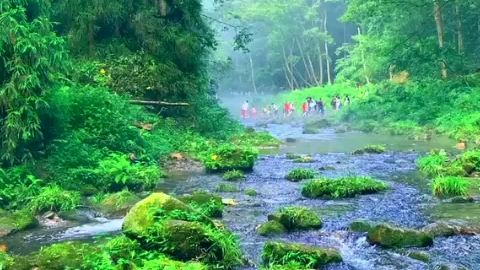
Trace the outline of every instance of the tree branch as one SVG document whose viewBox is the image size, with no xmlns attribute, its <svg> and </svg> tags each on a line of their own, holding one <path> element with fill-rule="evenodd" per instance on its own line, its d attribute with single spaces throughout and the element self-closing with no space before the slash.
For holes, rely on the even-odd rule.
<svg viewBox="0 0 480 270">
<path fill-rule="evenodd" d="M 129 102 L 130 104 L 145 105 L 154 105 L 173 106 L 188 106 L 191 104 L 187 103 L 180 102 L 178 103 L 167 102 L 161 101 L 155 101 L 137 100 L 130 100 Z"/>
</svg>

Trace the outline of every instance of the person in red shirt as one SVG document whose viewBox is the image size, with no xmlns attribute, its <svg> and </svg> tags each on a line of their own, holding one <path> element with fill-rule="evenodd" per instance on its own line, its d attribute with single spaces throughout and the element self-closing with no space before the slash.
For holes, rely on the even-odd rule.
<svg viewBox="0 0 480 270">
<path fill-rule="evenodd" d="M 284 104 L 284 114 L 286 117 L 289 113 L 289 104 L 290 103 L 286 102 Z"/>
<path fill-rule="evenodd" d="M 302 104 L 303 116 L 306 116 L 308 112 L 308 104 L 309 103 L 305 102 Z"/>
<path fill-rule="evenodd" d="M 257 112 L 256 108 L 252 107 L 251 112 L 253 118 L 255 118 L 257 114 Z"/>
</svg>

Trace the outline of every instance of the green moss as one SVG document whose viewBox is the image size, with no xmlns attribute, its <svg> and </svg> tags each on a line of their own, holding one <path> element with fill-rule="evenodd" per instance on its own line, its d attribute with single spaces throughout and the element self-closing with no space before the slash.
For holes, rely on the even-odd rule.
<svg viewBox="0 0 480 270">
<path fill-rule="evenodd" d="M 300 206 L 281 207 L 277 212 L 268 216 L 268 220 L 272 221 L 276 221 L 283 225 L 288 231 L 297 230 L 314 229 L 321 228 L 323 224 L 321 220 L 315 212 L 306 207 Z"/>
<path fill-rule="evenodd" d="M 308 156 L 303 156 L 305 157 L 298 158 L 293 161 L 296 163 L 311 163 L 315 162 L 312 157 Z"/>
<path fill-rule="evenodd" d="M 257 159 L 259 154 L 258 149 L 248 146 L 239 146 L 228 144 L 224 144 L 210 149 L 201 155 L 201 158 L 208 172 L 220 172 L 232 170 L 237 169 L 235 170 L 250 171 L 253 169 L 254 164 Z"/>
<path fill-rule="evenodd" d="M 258 227 L 257 232 L 259 235 L 266 236 L 274 235 L 278 234 L 282 234 L 286 232 L 287 231 L 285 227 L 280 223 L 279 222 L 274 220 L 270 220 L 262 224 Z"/>
<path fill-rule="evenodd" d="M 252 196 L 257 196 L 258 194 L 258 192 L 254 189 L 246 189 L 244 192 L 245 195 Z"/>
<path fill-rule="evenodd" d="M 349 224 L 349 230 L 355 232 L 359 232 L 364 233 L 362 232 L 367 232 L 371 229 L 371 225 L 367 222 L 369 221 L 360 220 L 356 220 Z"/>
<path fill-rule="evenodd" d="M 227 171 L 227 172 L 223 174 L 223 179 L 227 181 L 238 181 L 244 179 L 245 176 L 243 172 L 238 170 L 230 170 L 232 171 Z"/>
<path fill-rule="evenodd" d="M 291 181 L 296 182 L 306 179 L 309 179 L 314 178 L 317 174 L 317 172 L 311 169 L 295 168 L 297 169 L 294 169 L 287 174 L 286 179 Z"/>
<path fill-rule="evenodd" d="M 311 180 L 302 187 L 302 195 L 306 197 L 315 198 L 336 198 L 353 197 L 357 195 L 375 193 L 387 189 L 387 186 L 383 183 L 368 177 L 360 177 L 348 176 L 336 180 L 323 178 Z"/>
<path fill-rule="evenodd" d="M 384 224 L 380 224 L 370 229 L 367 235 L 367 240 L 370 244 L 374 244 L 379 245 L 386 248 L 395 248 L 418 247 L 424 247 L 433 245 L 433 238 L 428 234 L 424 232 L 420 231 L 397 228 Z"/>
<path fill-rule="evenodd" d="M 222 202 L 222 199 L 219 195 L 211 194 L 205 191 L 197 191 L 190 195 L 178 197 L 179 200 L 187 204 L 188 204 L 201 213 L 209 217 L 213 217 L 217 218 L 222 217 L 224 206 Z"/>
<path fill-rule="evenodd" d="M 301 156 L 293 153 L 286 153 L 285 158 L 288 159 L 292 159 L 292 160 L 301 158 Z"/>
<path fill-rule="evenodd" d="M 363 148 L 355 150 L 352 154 L 356 155 L 367 154 L 378 154 L 383 153 L 387 150 L 386 149 L 384 146 L 380 145 L 368 145 Z"/>
<path fill-rule="evenodd" d="M 168 214 L 174 211 L 181 211 L 194 214 L 197 213 L 194 209 L 177 199 L 164 193 L 152 193 L 151 195 L 135 204 L 126 215 L 123 225 L 123 229 L 126 233 L 140 237 L 144 236 L 148 236 L 148 229 L 155 224 L 157 219 L 156 212 L 161 211 Z"/>
<path fill-rule="evenodd" d="M 162 269 L 166 270 L 168 269 L 177 270 L 181 269 L 182 270 L 205 270 L 209 269 L 207 266 L 201 263 L 197 262 L 184 262 L 172 260 L 166 257 L 162 257 L 150 260 L 147 260 L 143 261 L 143 265 L 141 269 L 144 270 L 157 270 Z"/>
<path fill-rule="evenodd" d="M 115 263 L 119 263 L 120 260 L 127 261 L 132 261 L 138 254 L 142 252 L 142 249 L 140 243 L 134 240 L 122 235 L 109 240 L 109 241 L 102 246 L 103 250 L 109 254 L 111 259 Z"/>
<path fill-rule="evenodd" d="M 413 259 L 427 263 L 430 261 L 430 257 L 429 257 L 428 253 L 420 251 L 409 251 L 411 252 L 407 252 L 406 256 L 407 256 Z"/>
<path fill-rule="evenodd" d="M 107 195 L 100 201 L 96 207 L 103 213 L 108 215 L 121 216 L 125 215 L 130 208 L 137 203 L 140 199 L 138 196 L 124 189 L 123 191 Z"/>
<path fill-rule="evenodd" d="M 1 251 L 0 252 L 0 269 L 6 269 L 4 270 L 11 269 L 10 267 L 14 264 L 14 260 L 8 253 Z"/>
<path fill-rule="evenodd" d="M 12 269 L 19 270 L 31 270 L 35 265 L 40 269 L 56 270 L 73 269 L 77 269 L 82 267 L 84 263 L 84 257 L 89 256 L 95 256 L 92 254 L 98 253 L 99 250 L 91 245 L 75 242 L 63 242 L 65 243 L 54 244 L 50 246 L 42 248 L 40 251 L 27 256 L 20 257 L 16 257 Z"/>
<path fill-rule="evenodd" d="M 218 184 L 215 189 L 215 191 L 220 192 L 238 192 L 239 190 L 236 186 L 229 184 L 221 183 L 223 184 Z"/>
<path fill-rule="evenodd" d="M 339 263 L 343 261 L 338 251 L 331 249 L 326 249 L 314 246 L 312 246 L 281 242 L 267 242 L 264 246 L 262 257 L 263 263 L 270 264 L 283 265 L 289 262 L 294 262 L 298 263 L 303 267 L 321 269 L 328 264 Z"/>
<path fill-rule="evenodd" d="M 16 231 L 20 231 L 33 228 L 37 226 L 38 222 L 31 211 L 27 210 L 21 210 L 13 212 L 4 212 L 0 214 L 0 237 L 4 236 Z"/>
<path fill-rule="evenodd" d="M 273 137 L 270 133 L 266 132 L 258 132 L 254 130 L 246 130 L 246 132 L 239 135 L 231 138 L 232 143 L 239 145 L 250 145 L 258 147 L 278 147 L 281 145 L 281 141 L 277 138 Z"/>
</svg>

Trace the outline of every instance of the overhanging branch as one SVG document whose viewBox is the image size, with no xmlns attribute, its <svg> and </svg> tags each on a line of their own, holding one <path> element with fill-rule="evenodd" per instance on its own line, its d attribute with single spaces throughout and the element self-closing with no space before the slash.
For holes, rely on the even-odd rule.
<svg viewBox="0 0 480 270">
<path fill-rule="evenodd" d="M 189 103 L 179 102 L 173 102 L 155 101 L 137 100 L 130 100 L 129 102 L 130 104 L 145 105 L 150 105 L 169 106 L 187 106 L 191 105 Z"/>
</svg>

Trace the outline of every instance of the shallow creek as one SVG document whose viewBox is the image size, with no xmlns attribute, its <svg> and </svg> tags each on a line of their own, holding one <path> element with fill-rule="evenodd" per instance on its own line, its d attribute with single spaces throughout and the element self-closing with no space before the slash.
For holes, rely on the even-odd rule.
<svg viewBox="0 0 480 270">
<path fill-rule="evenodd" d="M 468 212 L 473 211 L 471 217 L 480 221 L 480 207 L 474 206 L 477 210 L 458 204 L 448 206 L 432 211 L 432 205 L 438 205 L 438 200 L 431 197 L 427 186 L 428 180 L 423 176 L 415 172 L 415 160 L 419 154 L 434 148 L 452 149 L 454 142 L 445 138 L 439 137 L 427 142 L 410 141 L 403 137 L 353 133 L 334 134 L 333 130 L 326 129 L 315 135 L 303 135 L 301 126 L 286 125 L 269 125 L 265 129 L 282 139 L 291 138 L 297 141 L 293 143 L 288 143 L 279 149 L 265 149 L 253 172 L 248 174 L 245 181 L 236 185 L 242 190 L 249 188 L 257 190 L 259 195 L 254 197 L 246 196 L 243 192 L 229 193 L 221 193 L 222 197 L 234 199 L 238 205 L 226 207 L 223 220 L 228 227 L 239 236 L 242 247 L 251 260 L 259 262 L 263 245 L 267 240 L 278 239 L 339 249 L 345 261 L 342 265 L 336 265 L 327 269 L 433 269 L 432 266 L 367 244 L 364 235 L 346 231 L 347 224 L 356 219 L 366 219 L 374 221 L 390 222 L 404 227 L 419 228 L 430 223 L 438 218 L 455 218 L 456 209 Z M 360 196 L 352 199 L 332 200 L 315 200 L 303 198 L 300 193 L 301 183 L 295 183 L 284 180 L 285 173 L 297 167 L 317 169 L 323 166 L 332 166 L 335 170 L 321 171 L 322 176 L 337 177 L 349 174 L 368 175 L 386 182 L 393 188 L 382 194 Z M 94 222 L 62 229 L 39 229 L 16 234 L 4 239 L 12 252 L 24 253 L 37 249 L 41 246 L 49 243 L 75 239 L 91 240 L 95 235 L 119 233 L 123 219 L 110 220 L 91 217 Z M 259 237 L 254 230 L 257 225 L 266 221 L 266 216 L 280 207 L 289 205 L 305 205 L 317 211 L 324 221 L 324 226 L 321 230 L 295 233 L 272 238 Z M 420 249 L 428 252 L 434 264 L 441 263 L 453 263 L 473 269 L 480 269 L 480 238 L 476 236 L 437 238 L 432 248 Z M 165 180 L 160 186 L 160 190 L 176 194 L 188 193 L 198 189 L 214 191 L 216 185 L 222 182 L 220 175 L 207 175 L 199 173 L 178 173 Z M 389 150 L 386 154 L 354 156 L 347 153 L 368 144 L 385 144 Z M 310 154 L 315 162 L 299 164 L 285 158 L 285 152 L 293 152 L 297 154 Z"/>
</svg>

